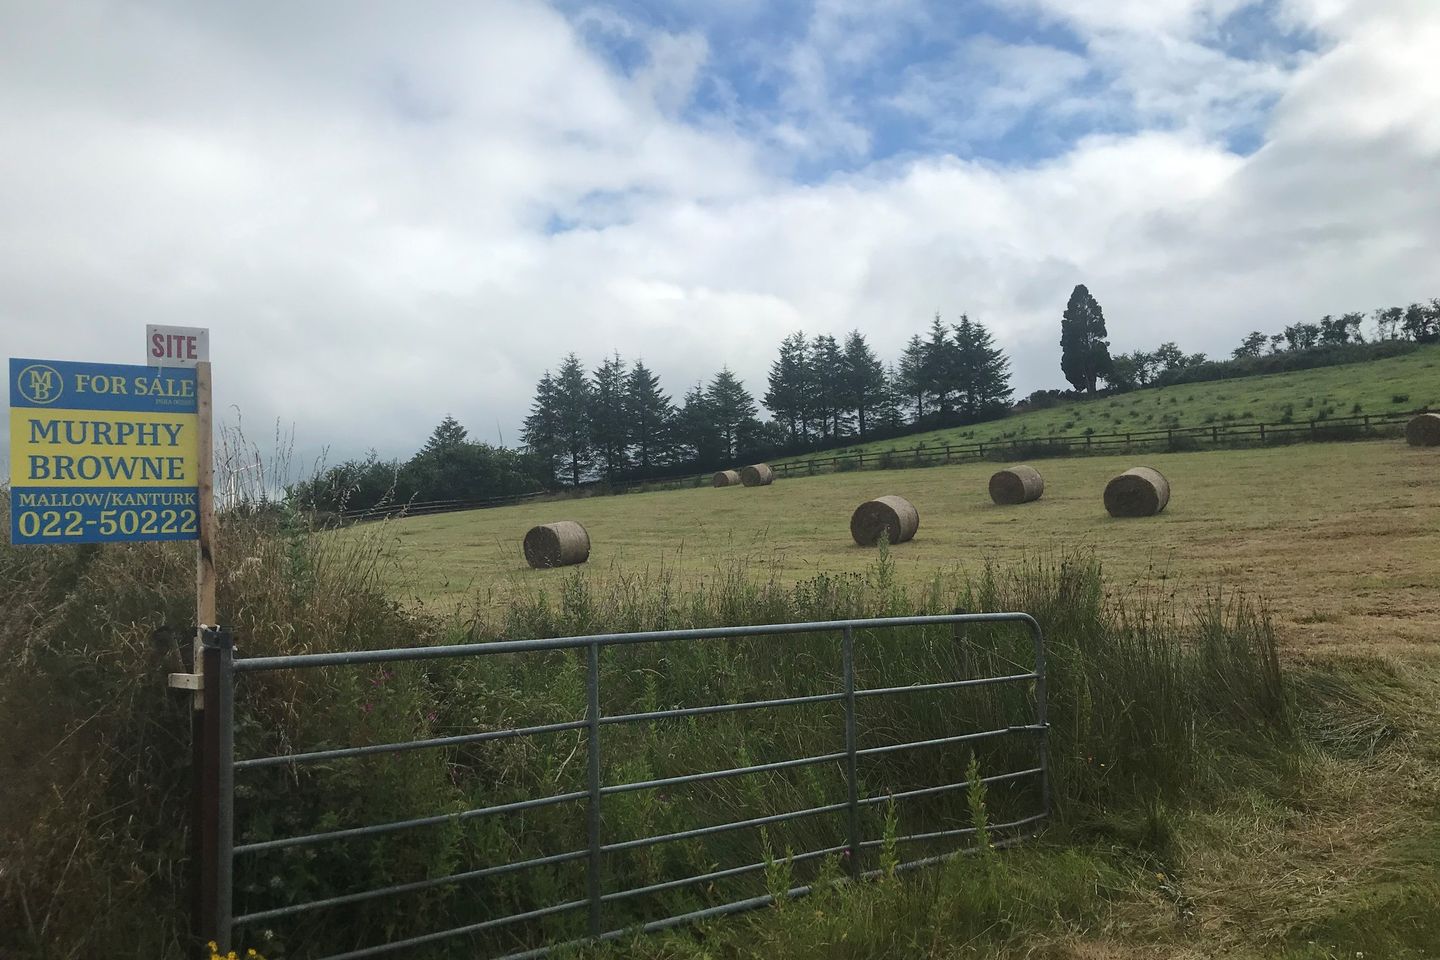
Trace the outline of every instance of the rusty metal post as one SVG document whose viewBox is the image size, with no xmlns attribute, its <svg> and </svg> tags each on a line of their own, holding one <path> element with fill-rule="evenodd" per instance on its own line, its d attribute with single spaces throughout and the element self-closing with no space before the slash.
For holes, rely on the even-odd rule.
<svg viewBox="0 0 1440 960">
<path fill-rule="evenodd" d="M 202 631 L 204 691 L 204 709 L 199 711 L 201 735 L 197 752 L 196 789 L 198 812 L 198 942 L 215 941 L 222 956 L 231 948 L 233 837 L 233 642 L 229 629 L 205 626 Z"/>
</svg>

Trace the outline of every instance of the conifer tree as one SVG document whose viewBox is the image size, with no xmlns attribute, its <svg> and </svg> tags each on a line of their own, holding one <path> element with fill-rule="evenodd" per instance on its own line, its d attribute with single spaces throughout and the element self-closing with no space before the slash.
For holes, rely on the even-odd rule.
<svg viewBox="0 0 1440 960">
<path fill-rule="evenodd" d="M 638 360 L 627 377 L 625 402 L 629 429 L 628 438 L 632 460 L 641 476 L 647 476 L 667 459 L 674 409 L 669 397 L 660 389 L 659 378 Z"/>
<path fill-rule="evenodd" d="M 708 403 L 722 458 L 732 458 L 751 445 L 760 425 L 756 418 L 757 408 L 753 399 L 740 380 L 726 366 L 717 374 L 705 390 L 705 396 Z"/>
<path fill-rule="evenodd" d="M 956 384 L 960 409 L 966 419 L 971 421 L 997 413 L 1007 405 L 1013 393 L 1010 383 L 1009 361 L 1001 350 L 994 345 L 993 337 L 983 325 L 962 314 L 960 323 L 955 327 L 956 361 Z"/>
<path fill-rule="evenodd" d="M 594 373 L 589 418 L 590 435 L 595 458 L 606 481 L 613 482 L 625 472 L 628 464 L 627 450 L 630 430 L 627 413 L 625 364 L 617 353 L 606 360 Z"/>
<path fill-rule="evenodd" d="M 556 415 L 556 442 L 562 470 L 567 473 L 573 486 L 578 486 L 593 463 L 590 431 L 589 412 L 593 394 L 593 389 L 577 356 L 572 352 L 566 358 L 555 381 L 554 399 Z"/>
<path fill-rule="evenodd" d="M 844 388 L 840 403 L 844 410 L 855 412 L 859 435 L 864 438 L 873 424 L 875 410 L 883 400 L 886 384 L 884 367 L 872 351 L 862 334 L 857 330 L 852 330 L 846 339 L 843 353 L 844 375 Z"/>
<path fill-rule="evenodd" d="M 1099 304 L 1084 285 L 1075 286 L 1063 315 L 1061 326 L 1062 372 L 1076 390 L 1096 391 L 1098 380 L 1110 372 L 1111 360 L 1104 316 Z"/>
<path fill-rule="evenodd" d="M 556 408 L 556 384 L 547 369 L 538 384 L 530 412 L 524 421 L 522 439 L 528 451 L 539 465 L 543 481 L 548 487 L 555 484 L 559 470 L 560 453 L 558 412 Z"/>
<path fill-rule="evenodd" d="M 812 389 L 807 340 L 803 332 L 798 331 L 782 340 L 777 360 L 771 365 L 767 387 L 763 402 L 775 420 L 784 426 L 792 444 L 807 441 L 809 431 L 808 414 Z"/>
</svg>

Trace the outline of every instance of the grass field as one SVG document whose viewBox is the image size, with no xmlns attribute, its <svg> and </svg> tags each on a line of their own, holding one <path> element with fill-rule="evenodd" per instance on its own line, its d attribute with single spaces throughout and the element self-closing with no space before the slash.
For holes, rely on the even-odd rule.
<svg viewBox="0 0 1440 960">
<path fill-rule="evenodd" d="M 848 473 L 781 481 L 768 488 L 701 489 L 572 501 L 402 520 L 348 531 L 342 537 L 381 537 L 394 564 L 392 587 L 435 609 L 503 610 L 540 591 L 555 598 L 576 582 L 633 583 L 638 595 L 674 582 L 725 583 L 739 565 L 783 583 L 871 569 L 876 553 L 849 540 L 848 515 L 865 498 L 894 492 L 912 500 L 922 513 L 919 535 L 889 552 L 899 580 L 917 586 L 946 571 L 962 579 L 1030 557 L 1094 551 L 1114 599 L 1190 603 L 1240 592 L 1273 611 L 1299 736 L 1278 768 L 1227 753 L 1216 770 L 1228 785 L 1212 795 L 1201 789 L 1152 821 L 1122 813 L 1054 837 L 1055 846 L 1015 853 L 977 883 L 969 874 L 937 875 L 712 926 L 700 942 L 685 936 L 637 941 L 622 955 L 646 957 L 1047 957 L 1080 960 L 1235 957 L 1298 960 L 1433 956 L 1440 933 L 1433 907 L 1440 899 L 1440 783 L 1437 779 L 1440 607 L 1440 455 L 1392 440 L 1144 456 L 1173 483 L 1171 504 L 1157 519 L 1113 520 L 1099 500 L 1104 482 L 1136 460 L 1111 456 L 1045 461 L 1046 494 L 1022 507 L 995 507 L 985 493 L 994 463 Z M 592 560 L 581 572 L 525 568 L 518 544 L 529 525 L 563 518 L 581 520 L 593 536 Z M 1103 851 L 1133 848 L 1163 850 L 1144 868 L 1107 875 Z"/>
<path fill-rule="evenodd" d="M 1103 563 L 1111 589 L 1178 590 L 1187 598 L 1241 591 L 1271 604 L 1288 644 L 1313 648 L 1396 648 L 1432 642 L 1440 625 L 1440 600 L 1433 589 L 1440 570 L 1440 456 L 1393 441 L 1303 445 L 1267 449 L 1147 455 L 1143 460 L 1168 475 L 1174 490 L 1169 507 L 1154 520 L 1114 520 L 1105 513 L 1099 496 L 1107 479 L 1132 464 L 1132 458 L 1107 456 L 1044 462 L 1047 489 L 1041 501 L 1019 507 L 996 507 L 985 492 L 993 464 L 973 464 L 888 472 L 871 471 L 778 481 L 770 487 L 685 490 L 520 506 L 399 520 L 355 529 L 342 535 L 391 538 L 396 590 L 439 608 L 475 602 L 494 605 L 537 584 L 559 584 L 569 570 L 533 571 L 525 567 L 519 544 L 529 526 L 557 519 L 578 519 L 590 531 L 594 547 L 587 570 L 598 573 L 655 575 L 668 570 L 683 579 L 722 577 L 736 562 L 785 580 L 863 570 L 876 552 L 856 547 L 847 535 L 850 512 L 866 498 L 892 493 L 910 498 L 922 514 L 918 537 L 890 553 L 902 580 L 919 584 L 937 571 L 979 572 L 987 561 L 1010 561 L 1029 554 L 1091 548 Z"/>
<path fill-rule="evenodd" d="M 1139 390 L 1118 396 L 1062 403 L 1058 406 L 976 425 L 946 429 L 847 447 L 835 452 L 909 450 L 920 444 L 930 445 L 1082 434 L 1088 429 L 1097 434 L 1230 423 L 1304 422 L 1312 419 L 1409 411 L 1420 407 L 1440 408 L 1440 344 L 1402 356 L 1356 364 L 1238 379 Z"/>
</svg>

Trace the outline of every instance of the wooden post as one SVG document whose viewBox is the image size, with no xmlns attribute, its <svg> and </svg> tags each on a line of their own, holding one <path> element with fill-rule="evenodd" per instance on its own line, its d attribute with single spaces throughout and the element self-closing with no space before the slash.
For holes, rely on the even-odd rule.
<svg viewBox="0 0 1440 960">
<path fill-rule="evenodd" d="M 202 637 L 205 626 L 217 626 L 216 601 L 216 522 L 214 506 L 213 449 L 213 415 L 211 365 L 207 360 L 196 364 L 197 427 L 197 485 L 198 489 L 197 504 L 198 526 L 196 582 L 196 633 L 194 639 L 194 669 L 203 676 L 204 659 Z M 203 687 L 194 694 L 194 710 L 204 709 Z"/>
</svg>

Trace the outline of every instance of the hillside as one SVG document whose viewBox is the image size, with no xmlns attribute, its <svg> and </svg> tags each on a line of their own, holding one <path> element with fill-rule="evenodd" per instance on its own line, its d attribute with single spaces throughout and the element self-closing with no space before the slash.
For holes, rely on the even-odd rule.
<svg viewBox="0 0 1440 960">
<path fill-rule="evenodd" d="M 909 450 L 917 446 L 1083 434 L 1088 429 L 1097 434 L 1248 421 L 1269 423 L 1406 411 L 1422 407 L 1440 408 L 1440 344 L 1401 356 L 1355 364 L 1238 379 L 1143 389 L 1111 397 L 1062 402 L 1055 407 L 1018 414 L 1000 420 L 848 446 L 827 453 Z M 814 453 L 783 459 L 801 460 Z"/>
</svg>

